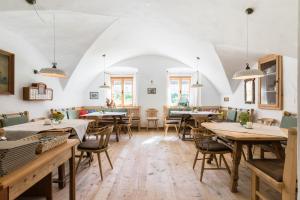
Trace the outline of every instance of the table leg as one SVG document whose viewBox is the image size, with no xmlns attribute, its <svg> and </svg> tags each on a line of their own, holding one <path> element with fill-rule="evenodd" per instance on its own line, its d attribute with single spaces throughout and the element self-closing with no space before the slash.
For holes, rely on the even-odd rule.
<svg viewBox="0 0 300 200">
<path fill-rule="evenodd" d="M 63 189 L 65 187 L 66 183 L 65 176 L 66 178 L 65 171 L 65 164 L 63 164 L 59 166 L 58 169 L 58 179 L 53 181 L 56 182 L 57 182 L 59 187 L 59 189 Z"/>
<path fill-rule="evenodd" d="M 115 130 L 117 127 L 117 120 L 115 116 L 113 116 L 114 126 Z M 116 141 L 119 142 L 119 134 L 117 129 L 116 132 Z"/>
<path fill-rule="evenodd" d="M 71 200 L 75 200 L 76 198 L 76 189 L 75 172 L 75 147 L 72 147 L 72 156 L 69 160 L 69 165 L 70 177 L 69 194 L 69 199 Z"/>
<path fill-rule="evenodd" d="M 272 142 L 272 147 L 274 150 L 274 152 L 277 158 L 280 159 L 284 160 L 285 156 L 285 154 L 280 142 Z"/>
<path fill-rule="evenodd" d="M 247 152 L 248 150 L 247 155 L 248 153 L 248 159 L 253 159 L 253 155 L 252 150 L 253 145 L 252 144 L 248 144 L 247 147 Z"/>
<path fill-rule="evenodd" d="M 232 158 L 233 164 L 231 172 L 231 192 L 236 193 L 237 191 L 238 181 L 239 177 L 238 173 L 240 161 L 241 160 L 242 144 L 240 142 L 236 141 L 234 143 L 233 150 L 233 154 Z"/>
</svg>

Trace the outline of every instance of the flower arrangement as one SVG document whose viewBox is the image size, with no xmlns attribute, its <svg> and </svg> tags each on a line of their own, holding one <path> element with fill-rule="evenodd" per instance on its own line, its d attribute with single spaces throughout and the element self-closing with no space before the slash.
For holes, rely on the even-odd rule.
<svg viewBox="0 0 300 200">
<path fill-rule="evenodd" d="M 250 119 L 249 118 L 249 113 L 245 112 L 241 112 L 239 116 L 239 120 L 241 125 L 245 125 Z"/>
<path fill-rule="evenodd" d="M 64 119 L 64 114 L 58 111 L 56 111 L 52 113 L 52 119 L 58 122 L 59 122 Z"/>
</svg>

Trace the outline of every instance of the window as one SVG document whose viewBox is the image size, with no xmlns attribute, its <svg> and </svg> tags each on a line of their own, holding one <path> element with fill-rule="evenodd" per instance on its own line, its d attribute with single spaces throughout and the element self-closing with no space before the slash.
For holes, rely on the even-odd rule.
<svg viewBox="0 0 300 200">
<path fill-rule="evenodd" d="M 170 101 L 171 105 L 176 105 L 180 102 L 189 102 L 190 100 L 190 91 L 191 77 L 171 76 L 169 79 L 169 93 L 170 98 L 169 103 Z"/>
<path fill-rule="evenodd" d="M 117 106 L 128 106 L 133 105 L 133 77 L 112 77 L 111 80 L 111 92 L 112 98 Z"/>
</svg>

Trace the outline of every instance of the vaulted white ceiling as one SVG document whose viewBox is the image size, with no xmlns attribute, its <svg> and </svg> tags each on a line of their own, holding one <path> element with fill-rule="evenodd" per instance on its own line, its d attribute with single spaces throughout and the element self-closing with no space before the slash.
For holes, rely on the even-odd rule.
<svg viewBox="0 0 300 200">
<path fill-rule="evenodd" d="M 200 70 L 216 87 L 222 93 L 229 93 L 236 89 L 237 83 L 231 79 L 233 72 L 242 68 L 245 61 L 246 23 L 245 7 L 255 7 L 255 13 L 249 17 L 249 61 L 254 63 L 259 56 L 270 53 L 276 53 L 293 57 L 297 56 L 297 0 L 284 1 L 280 0 L 234 0 L 230 1 L 218 0 L 114 0 L 107 1 L 101 0 L 37 0 L 39 13 L 46 23 L 40 21 L 32 7 L 23 0 L 0 0 L 0 26 L 16 33 L 31 43 L 49 59 L 49 65 L 52 58 L 52 49 L 51 28 L 52 12 L 56 12 L 57 24 L 57 52 L 59 65 L 63 67 L 69 74 L 69 78 L 62 83 L 65 88 L 80 87 L 84 89 L 103 69 L 101 54 L 107 53 L 107 66 L 111 66 L 123 60 L 140 55 L 155 54 L 166 56 L 176 59 L 185 64 L 192 67 L 196 67 L 195 56 L 201 56 Z"/>
</svg>

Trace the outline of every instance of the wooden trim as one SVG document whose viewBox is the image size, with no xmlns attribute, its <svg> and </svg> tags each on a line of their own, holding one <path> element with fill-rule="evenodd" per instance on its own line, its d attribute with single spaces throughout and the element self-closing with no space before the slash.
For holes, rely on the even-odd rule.
<svg viewBox="0 0 300 200">
<path fill-rule="evenodd" d="M 0 54 L 7 56 L 8 56 L 9 61 L 8 66 L 8 91 L 6 92 L 0 92 L 0 95 L 14 95 L 15 93 L 15 88 L 14 84 L 15 80 L 15 56 L 14 54 L 0 49 Z"/>
<path fill-rule="evenodd" d="M 121 81 L 122 92 L 121 93 L 121 104 L 115 106 L 125 106 L 125 105 L 124 104 L 125 99 L 124 92 L 125 81 L 132 81 L 132 100 L 131 104 L 127 105 L 126 106 L 133 106 L 134 93 L 133 88 L 134 90 L 133 85 L 133 77 L 111 77 L 111 99 L 115 99 L 114 98 L 113 90 L 114 86 L 113 82 L 116 81 Z"/>
<path fill-rule="evenodd" d="M 258 81 L 258 107 L 261 109 L 278 110 L 282 110 L 283 108 L 283 68 L 282 57 L 281 55 L 271 54 L 259 59 L 258 64 L 258 68 L 261 69 L 262 64 L 276 60 L 276 78 L 277 82 L 276 91 L 276 104 L 262 104 L 261 101 L 261 95 L 262 97 L 261 90 L 261 86 L 262 86 L 261 82 L 262 78 L 259 78 Z"/>
</svg>

